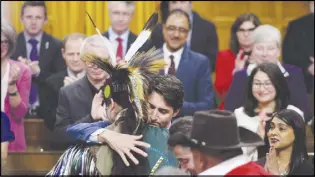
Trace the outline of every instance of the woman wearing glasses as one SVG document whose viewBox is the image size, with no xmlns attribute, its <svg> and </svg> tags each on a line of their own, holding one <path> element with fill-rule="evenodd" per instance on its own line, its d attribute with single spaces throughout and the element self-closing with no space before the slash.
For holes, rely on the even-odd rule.
<svg viewBox="0 0 315 177">
<path fill-rule="evenodd" d="M 281 34 L 279 30 L 273 26 L 269 25 L 261 25 L 255 29 L 252 35 L 253 44 L 252 51 L 250 59 L 252 63 L 249 64 L 248 67 L 242 70 L 235 73 L 230 87 L 227 96 L 226 94 L 224 109 L 232 111 L 244 105 L 245 101 L 245 96 L 246 84 L 251 73 L 256 66 L 262 63 L 270 62 L 276 64 L 285 78 L 290 95 L 288 102 L 288 104 L 294 105 L 302 111 L 303 111 L 306 123 L 314 116 L 311 113 L 307 98 L 306 88 L 303 77 L 303 74 L 300 68 L 290 65 L 281 63 L 279 59 L 281 52 Z"/>
<path fill-rule="evenodd" d="M 8 23 L 2 20 L 1 23 L 1 111 L 7 114 L 10 120 L 12 130 L 15 135 L 15 141 L 9 143 L 8 151 L 26 151 L 26 146 L 24 130 L 24 121 L 23 119 L 28 110 L 29 97 L 31 85 L 31 70 L 26 66 L 19 62 L 10 59 L 11 54 L 14 52 L 16 44 L 16 33 L 14 27 Z"/>
<path fill-rule="evenodd" d="M 242 148 L 243 152 L 246 154 L 254 161 L 261 157 L 265 156 L 266 152 L 268 151 L 269 145 L 265 134 L 269 120 L 272 113 L 277 112 L 284 109 L 293 109 L 300 113 L 303 117 L 303 112 L 294 106 L 289 104 L 290 93 L 288 87 L 286 80 L 284 76 L 281 71 L 277 65 L 269 62 L 267 62 L 257 66 L 252 72 L 248 79 L 248 82 L 246 87 L 245 102 L 243 106 L 239 108 L 234 111 L 239 126 L 247 129 L 260 135 L 262 139 L 265 139 L 265 146 L 260 147 L 256 148 L 252 147 L 246 148 Z"/>
<path fill-rule="evenodd" d="M 224 109 L 224 100 L 223 102 L 224 97 L 227 93 L 230 86 L 233 78 L 233 74 L 237 71 L 241 70 L 248 65 L 248 59 L 250 55 L 252 48 L 252 44 L 251 35 L 255 28 L 261 24 L 260 19 L 254 14 L 250 13 L 246 13 L 239 16 L 235 21 L 231 28 L 229 47 L 230 49 L 219 52 L 217 57 L 216 64 L 216 77 L 214 85 L 218 94 L 222 101 L 218 109 Z"/>
</svg>

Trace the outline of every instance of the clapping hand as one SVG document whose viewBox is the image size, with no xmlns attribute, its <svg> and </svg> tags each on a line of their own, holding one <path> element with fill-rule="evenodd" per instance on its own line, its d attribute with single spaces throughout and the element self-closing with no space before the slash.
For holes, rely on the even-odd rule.
<svg viewBox="0 0 315 177">
<path fill-rule="evenodd" d="M 12 64 L 10 68 L 9 81 L 9 85 L 10 85 L 14 84 L 17 80 L 20 74 L 20 67 L 18 65 L 14 64 Z"/>
<path fill-rule="evenodd" d="M 274 175 L 278 175 L 280 174 L 279 171 L 279 165 L 276 157 L 276 153 L 275 148 L 271 146 L 269 151 L 270 152 L 266 154 L 266 156 L 265 169 L 270 172 Z"/>
<path fill-rule="evenodd" d="M 20 56 L 19 58 L 18 56 L 18 61 L 19 61 L 24 64 L 26 65 L 31 69 L 32 75 L 38 75 L 40 72 L 39 62 L 37 61 L 31 61 L 30 59 L 24 58 Z"/>
</svg>

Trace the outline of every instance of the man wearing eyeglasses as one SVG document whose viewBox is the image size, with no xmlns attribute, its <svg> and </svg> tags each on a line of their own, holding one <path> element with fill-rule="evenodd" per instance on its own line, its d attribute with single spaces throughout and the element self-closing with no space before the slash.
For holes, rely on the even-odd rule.
<svg viewBox="0 0 315 177">
<path fill-rule="evenodd" d="M 192 51 L 185 45 L 187 41 L 188 34 L 191 27 L 188 14 L 182 10 L 176 9 L 170 13 L 164 24 L 162 30 L 165 42 L 162 48 L 163 50 L 165 60 L 168 65 L 164 68 L 164 74 L 169 74 L 174 75 L 183 83 L 184 87 L 184 103 L 179 115 L 180 116 L 189 115 L 193 115 L 195 111 L 205 110 L 209 110 L 213 105 L 213 96 L 211 75 L 211 71 L 209 67 L 209 61 L 206 56 Z"/>
</svg>

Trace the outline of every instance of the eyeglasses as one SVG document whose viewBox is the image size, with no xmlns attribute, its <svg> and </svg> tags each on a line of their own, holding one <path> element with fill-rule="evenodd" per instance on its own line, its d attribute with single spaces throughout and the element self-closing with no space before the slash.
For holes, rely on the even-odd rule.
<svg viewBox="0 0 315 177">
<path fill-rule="evenodd" d="M 274 85 L 270 82 L 260 83 L 262 82 L 254 82 L 253 85 L 254 88 L 257 89 L 261 87 L 262 86 L 266 89 L 271 89 L 273 86 Z"/>
<path fill-rule="evenodd" d="M 1 40 L 1 45 L 8 45 L 9 43 L 9 41 L 7 40 Z"/>
<path fill-rule="evenodd" d="M 255 30 L 255 26 L 254 28 L 245 29 L 241 28 L 238 29 L 237 32 L 245 33 L 246 32 L 253 32 Z"/>
<path fill-rule="evenodd" d="M 168 33 L 173 34 L 176 32 L 174 31 L 177 31 L 181 34 L 187 34 L 189 31 L 189 29 L 178 27 L 172 26 L 168 26 L 167 28 L 166 26 L 166 31 L 167 29 Z"/>
<path fill-rule="evenodd" d="M 91 62 L 86 62 L 86 66 L 89 68 L 98 69 L 99 67 L 95 64 Z"/>
</svg>

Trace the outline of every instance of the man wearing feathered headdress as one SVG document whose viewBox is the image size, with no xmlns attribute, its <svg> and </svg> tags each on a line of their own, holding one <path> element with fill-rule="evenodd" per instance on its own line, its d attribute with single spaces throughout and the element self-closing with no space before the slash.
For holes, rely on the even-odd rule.
<svg viewBox="0 0 315 177">
<path fill-rule="evenodd" d="M 158 76 L 150 82 L 151 78 L 161 70 L 165 66 L 162 51 L 152 49 L 145 53 L 135 54 L 138 49 L 142 46 L 151 33 L 152 27 L 156 22 L 152 22 L 152 18 L 157 18 L 153 15 L 146 25 L 145 30 L 140 33 L 139 37 L 127 53 L 125 59 L 128 62 L 124 65 L 116 64 L 115 55 L 111 53 L 110 44 L 106 38 L 102 38 L 109 49 L 110 59 L 99 58 L 90 52 L 86 53 L 82 52 L 82 59 L 89 64 L 96 65 L 107 72 L 110 76 L 102 87 L 92 106 L 92 111 L 94 106 L 100 106 L 104 101 L 106 106 L 104 113 L 107 120 L 92 124 L 78 124 L 67 128 L 69 131 L 73 130 L 80 134 L 74 134 L 78 139 L 108 143 L 100 146 L 95 146 L 88 148 L 82 148 L 78 146 L 73 148 L 69 148 L 49 174 L 52 175 L 58 174 L 62 175 L 71 174 L 103 174 L 101 175 L 133 174 L 137 175 L 144 174 L 153 174 L 156 169 L 163 165 L 176 165 L 176 160 L 173 154 L 169 152 L 167 147 L 168 129 L 171 120 L 178 112 L 183 103 L 183 87 L 180 81 L 173 76 Z M 139 135 L 143 133 L 145 143 L 137 141 L 142 136 L 133 136 L 127 138 L 127 134 Z M 135 164 L 129 164 L 125 157 L 125 153 Z M 148 147 L 148 142 L 151 146 L 145 153 L 141 147 Z M 148 158 L 141 157 L 148 154 Z M 133 156 L 132 151 L 138 154 Z M 95 132 L 93 127 L 97 127 Z M 106 127 L 106 130 L 100 129 Z"/>
</svg>

